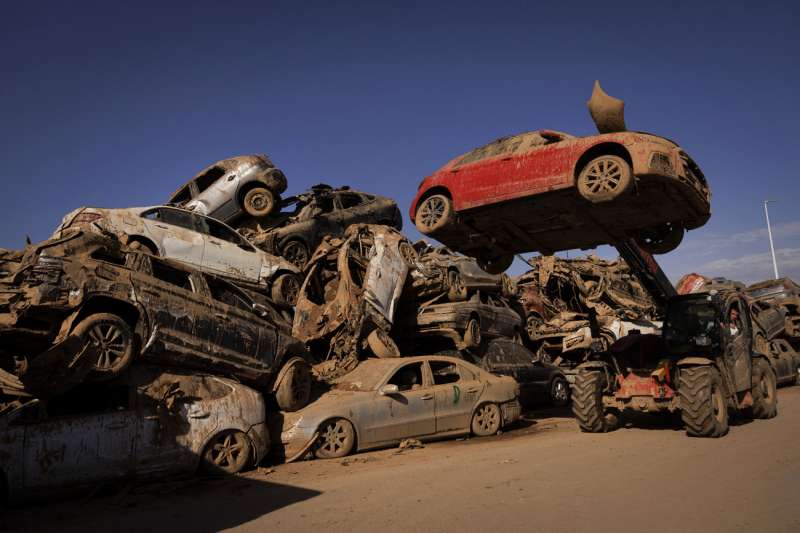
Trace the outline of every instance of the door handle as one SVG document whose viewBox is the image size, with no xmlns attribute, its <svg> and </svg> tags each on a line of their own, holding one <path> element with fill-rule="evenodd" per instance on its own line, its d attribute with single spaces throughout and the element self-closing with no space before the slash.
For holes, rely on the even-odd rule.
<svg viewBox="0 0 800 533">
<path fill-rule="evenodd" d="M 433 399 L 433 395 L 426 395 L 419 398 L 422 400 L 428 400 Z"/>
<path fill-rule="evenodd" d="M 170 228 L 168 226 L 159 224 L 153 224 L 157 227 L 162 229 L 169 230 Z"/>
<path fill-rule="evenodd" d="M 467 389 L 466 392 L 471 393 L 477 393 L 478 391 L 478 389 L 474 388 L 469 388 L 471 389 Z"/>
<path fill-rule="evenodd" d="M 127 427 L 127 424 L 123 423 L 117 423 L 119 424 L 115 424 L 106 426 L 107 429 L 114 430 L 122 429 Z"/>
</svg>

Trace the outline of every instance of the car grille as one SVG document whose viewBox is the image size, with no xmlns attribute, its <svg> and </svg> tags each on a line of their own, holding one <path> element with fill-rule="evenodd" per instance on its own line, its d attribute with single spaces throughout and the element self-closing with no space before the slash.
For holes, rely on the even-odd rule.
<svg viewBox="0 0 800 533">
<path fill-rule="evenodd" d="M 61 275 L 63 271 L 63 262 L 61 259 L 43 255 L 38 258 L 37 263 L 29 270 L 26 277 L 26 281 L 31 284 L 47 284 L 54 285 L 58 284 Z"/>
</svg>

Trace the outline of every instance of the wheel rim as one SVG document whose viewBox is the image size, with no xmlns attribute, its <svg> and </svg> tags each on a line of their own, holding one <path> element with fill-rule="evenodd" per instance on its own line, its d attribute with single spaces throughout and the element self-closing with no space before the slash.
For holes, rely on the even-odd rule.
<svg viewBox="0 0 800 533">
<path fill-rule="evenodd" d="M 95 368 L 102 371 L 107 371 L 113 369 L 124 356 L 127 349 L 127 340 L 124 332 L 114 324 L 106 323 L 100 323 L 93 326 L 89 332 L 89 338 L 92 345 L 99 348 L 100 354 L 97 362 Z"/>
<path fill-rule="evenodd" d="M 567 389 L 566 384 L 560 379 L 555 382 L 554 386 L 553 395 L 554 400 L 558 402 L 563 402 L 567 400 Z"/>
<path fill-rule="evenodd" d="M 497 426 L 499 415 L 496 408 L 492 405 L 487 404 L 479 408 L 476 418 L 477 423 L 482 432 L 490 432 Z"/>
<path fill-rule="evenodd" d="M 424 201 L 421 206 L 418 215 L 418 219 L 421 225 L 429 230 L 445 217 L 446 205 L 444 199 L 438 196 L 432 196 Z"/>
<path fill-rule="evenodd" d="M 459 272 L 455 271 L 450 271 L 448 275 L 448 281 L 451 288 L 456 294 L 461 294 L 464 290 L 464 285 L 463 281 Z"/>
<path fill-rule="evenodd" d="M 769 377 L 766 372 L 763 372 L 759 384 L 759 385 L 763 399 L 767 402 L 772 402 L 772 397 Z"/>
<path fill-rule="evenodd" d="M 723 423 L 724 401 L 720 390 L 718 386 L 714 385 L 712 389 L 712 402 L 713 414 L 718 423 Z"/>
<path fill-rule="evenodd" d="M 621 166 L 617 161 L 609 159 L 600 159 L 593 162 L 585 174 L 585 179 L 587 188 L 591 193 L 596 194 L 616 191 L 622 182 L 623 170 Z"/>
<path fill-rule="evenodd" d="M 400 244 L 399 249 L 401 255 L 408 266 L 410 267 L 414 266 L 417 258 L 414 249 L 410 244 L 404 242 Z"/>
<path fill-rule="evenodd" d="M 480 344 L 481 337 L 480 327 L 476 319 L 472 319 L 469 324 L 469 330 L 472 342 L 476 345 Z"/>
<path fill-rule="evenodd" d="M 303 245 L 296 242 L 290 242 L 285 248 L 283 254 L 287 260 L 299 268 L 303 267 L 308 259 L 308 255 Z"/>
<path fill-rule="evenodd" d="M 321 444 L 320 449 L 324 451 L 329 455 L 335 454 L 346 448 L 348 444 L 349 436 L 345 427 L 345 421 L 339 420 L 328 425 L 323 431 L 320 436 Z"/>
<path fill-rule="evenodd" d="M 238 467 L 245 458 L 243 456 L 245 448 L 244 436 L 239 433 L 228 433 L 223 436 L 219 436 L 211 447 L 211 460 L 214 465 L 223 469 L 233 469 Z"/>
<path fill-rule="evenodd" d="M 542 322 L 538 317 L 534 316 L 529 316 L 526 323 L 528 335 L 531 338 L 535 338 L 538 328 L 542 323 Z"/>
<path fill-rule="evenodd" d="M 299 283 L 294 276 L 288 275 L 284 280 L 281 292 L 283 298 L 285 302 L 292 304 L 296 302 L 298 296 L 299 290 Z"/>
<path fill-rule="evenodd" d="M 258 192 L 250 195 L 249 200 L 250 205 L 252 209 L 256 211 L 260 211 L 264 210 L 269 207 L 270 201 L 267 193 Z"/>
</svg>

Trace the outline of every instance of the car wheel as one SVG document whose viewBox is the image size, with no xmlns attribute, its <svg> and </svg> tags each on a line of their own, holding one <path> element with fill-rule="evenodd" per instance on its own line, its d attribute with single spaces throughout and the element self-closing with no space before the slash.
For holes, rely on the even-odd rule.
<svg viewBox="0 0 800 533">
<path fill-rule="evenodd" d="M 252 452 L 252 448 L 249 440 L 243 431 L 236 430 L 227 430 L 214 435 L 206 447 L 202 461 L 202 471 L 211 474 L 233 474 L 241 472 L 248 465 Z"/>
<path fill-rule="evenodd" d="M 636 236 L 636 242 L 642 249 L 652 254 L 665 254 L 677 248 L 680 244 L 684 235 L 684 228 L 679 224 L 667 223 L 660 227 L 643 231 Z"/>
<path fill-rule="evenodd" d="M 774 418 L 777 414 L 777 397 L 776 376 L 768 362 L 764 358 L 759 358 L 754 361 L 752 376 L 752 387 L 753 405 L 752 409 L 753 417 L 759 419 L 765 419 Z"/>
<path fill-rule="evenodd" d="M 461 275 L 458 270 L 453 269 L 447 272 L 448 299 L 453 302 L 457 302 L 467 300 L 468 292 Z"/>
<path fill-rule="evenodd" d="M 532 340 L 536 338 L 539 328 L 545 323 L 540 316 L 532 314 L 527 316 L 526 323 L 526 329 L 528 336 L 528 338 Z"/>
<path fill-rule="evenodd" d="M 273 212 L 276 208 L 278 204 L 275 194 L 271 191 L 263 187 L 254 187 L 245 193 L 242 203 L 242 207 L 247 214 L 253 217 L 263 217 Z"/>
<path fill-rule="evenodd" d="M 415 225 L 420 232 L 426 235 L 430 235 L 447 227 L 452 221 L 454 217 L 454 212 L 452 200 L 446 196 L 441 194 L 435 194 L 425 198 L 419 205 L 415 217 Z"/>
<path fill-rule="evenodd" d="M 300 358 L 294 357 L 286 363 L 287 368 L 276 388 L 275 395 L 276 400 L 279 407 L 282 411 L 293 412 L 303 408 L 308 404 L 310 399 L 312 386 L 311 371 L 307 362 Z"/>
<path fill-rule="evenodd" d="M 582 432 L 599 433 L 613 431 L 618 427 L 619 419 L 616 412 L 605 410 L 603 404 L 604 391 L 607 385 L 605 374 L 599 371 L 582 371 L 577 374 L 572 393 L 572 412 Z"/>
<path fill-rule="evenodd" d="M 468 322 L 464 332 L 463 340 L 467 348 L 476 348 L 480 346 L 481 342 L 481 330 L 479 321 L 473 317 Z"/>
<path fill-rule="evenodd" d="M 501 429 L 502 421 L 502 417 L 499 406 L 493 403 L 484 403 L 477 408 L 472 417 L 471 428 L 472 432 L 477 436 L 490 436 L 495 434 Z"/>
<path fill-rule="evenodd" d="M 122 374 L 132 362 L 134 357 L 134 336 L 130 327 L 122 318 L 110 313 L 97 313 L 85 318 L 74 328 L 73 333 L 85 343 L 91 344 L 99 349 L 98 361 L 92 366 L 91 375 L 92 380 L 102 380 L 114 378 Z"/>
<path fill-rule="evenodd" d="M 393 358 L 400 357 L 400 351 L 396 344 L 386 332 L 379 328 L 375 328 L 367 337 L 367 344 L 374 355 L 380 358 Z"/>
<path fill-rule="evenodd" d="M 570 391 L 569 385 L 566 379 L 562 376 L 557 376 L 551 381 L 550 392 L 550 397 L 552 405 L 559 407 L 567 405 L 569 403 Z"/>
<path fill-rule="evenodd" d="M 494 275 L 498 275 L 503 273 L 512 265 L 514 258 L 514 254 L 508 254 L 492 257 L 487 256 L 479 257 L 477 260 L 479 267 L 488 273 Z"/>
<path fill-rule="evenodd" d="M 291 263 L 295 265 L 298 269 L 303 270 L 309 259 L 309 251 L 307 246 L 299 240 L 294 239 L 286 242 L 283 246 L 281 255 Z"/>
<path fill-rule="evenodd" d="M 315 451 L 315 457 L 323 459 L 338 458 L 346 456 L 353 450 L 355 442 L 355 432 L 351 423 L 344 419 L 340 418 L 327 421 L 319 428 L 317 444 Z"/>
<path fill-rule="evenodd" d="M 296 304 L 300 288 L 300 279 L 295 273 L 285 273 L 278 276 L 273 283 L 271 289 L 271 297 L 276 303 L 292 306 Z"/>
<path fill-rule="evenodd" d="M 578 177 L 577 186 L 579 194 L 591 203 L 603 203 L 615 200 L 626 193 L 631 188 L 633 181 L 630 165 L 620 157 L 612 155 L 604 155 L 591 160 L 581 171 Z"/>
<path fill-rule="evenodd" d="M 717 438 L 727 434 L 729 426 L 727 404 L 723 390 L 722 379 L 717 369 L 709 366 L 682 368 L 679 377 L 678 389 L 681 412 L 687 435 L 697 437 L 710 437 Z"/>
<path fill-rule="evenodd" d="M 416 265 L 416 262 L 418 258 L 418 254 L 414 249 L 412 245 L 407 242 L 401 242 L 399 245 L 399 251 L 401 256 L 406 264 L 407 267 L 412 268 Z"/>
</svg>

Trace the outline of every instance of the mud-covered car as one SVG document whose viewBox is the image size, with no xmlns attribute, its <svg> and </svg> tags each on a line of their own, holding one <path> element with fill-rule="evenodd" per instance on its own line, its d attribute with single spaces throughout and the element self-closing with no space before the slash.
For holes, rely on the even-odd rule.
<svg viewBox="0 0 800 533">
<path fill-rule="evenodd" d="M 489 343 L 484 353 L 474 362 L 486 371 L 499 375 L 505 375 L 514 378 L 520 386 L 519 399 L 523 407 L 530 407 L 537 404 L 547 404 L 559 407 L 568 405 L 570 396 L 570 390 L 567 377 L 560 368 L 534 355 L 528 348 L 521 344 L 505 338 L 498 338 Z"/>
<path fill-rule="evenodd" d="M 270 441 L 266 423 L 265 404 L 261 394 L 233 380 L 207 375 L 193 375 L 145 367 L 139 367 L 121 379 L 101 385 L 85 385 L 48 402 L 31 401 L 0 416 L 0 484 L 7 499 L 14 502 L 84 489 L 94 489 L 101 483 L 134 477 L 159 477 L 194 473 L 199 470 L 209 473 L 236 473 L 259 463 L 269 450 Z"/>
<path fill-rule="evenodd" d="M 784 309 L 786 312 L 785 333 L 794 340 L 800 339 L 800 287 L 792 280 L 788 278 L 781 278 L 774 280 L 768 280 L 753 284 L 746 288 L 746 292 L 750 298 L 762 302 L 766 302 L 770 304 Z"/>
<path fill-rule="evenodd" d="M 431 337 L 449 340 L 457 350 L 478 349 L 491 339 L 499 337 L 509 337 L 520 343 L 522 342 L 522 320 L 519 314 L 511 308 L 503 298 L 478 291 L 469 300 L 462 302 L 436 303 L 420 306 L 416 316 L 416 335 L 427 343 Z"/>
<path fill-rule="evenodd" d="M 132 249 L 145 251 L 153 255 L 183 262 L 212 273 L 259 287 L 276 302 L 289 306 L 294 304 L 301 281 L 299 269 L 287 261 L 258 249 L 233 229 L 218 220 L 182 209 L 166 206 L 151 206 L 134 208 L 113 209 L 82 207 L 67 214 L 52 237 L 59 237 L 67 230 L 77 227 L 107 235 L 113 235 Z"/>
<path fill-rule="evenodd" d="M 232 222 L 246 214 L 252 217 L 263 217 L 275 211 L 280 206 L 280 196 L 287 188 L 286 178 L 282 171 L 276 168 L 270 159 L 264 154 L 235 157 L 219 161 L 205 168 L 172 195 L 168 203 L 185 207 L 187 209 L 227 222 Z"/>
<path fill-rule="evenodd" d="M 295 264 L 298 268 L 303 269 L 313 253 L 326 236 L 341 237 L 351 224 L 374 224 L 390 226 L 398 230 L 402 230 L 402 217 L 395 201 L 389 198 L 357 191 L 346 187 L 336 189 L 321 183 L 305 193 L 284 199 L 281 211 L 266 219 L 258 221 L 256 226 L 239 230 L 256 246 L 270 253 L 281 256 Z"/>
<path fill-rule="evenodd" d="M 297 409 L 309 400 L 310 374 L 305 347 L 290 335 L 290 325 L 268 299 L 241 289 L 223 279 L 149 254 L 121 251 L 118 241 L 75 229 L 67 236 L 28 247 L 17 271 L 0 281 L 0 367 L 18 376 L 36 397 L 53 395 L 59 384 L 74 385 L 86 378 L 102 380 L 120 376 L 136 359 L 230 376 L 274 394 L 283 409 Z"/>
<path fill-rule="evenodd" d="M 474 258 L 455 253 L 443 246 L 437 247 L 429 246 L 423 242 L 419 242 L 414 245 L 420 256 L 411 272 L 412 280 L 412 288 L 417 298 L 429 298 L 444 294 L 451 301 L 463 301 L 474 295 L 476 291 L 499 294 L 507 298 L 513 297 L 517 291 L 507 274 L 490 274 L 480 268 Z"/>
<path fill-rule="evenodd" d="M 355 370 L 338 379 L 331 390 L 299 412 L 288 415 L 284 418 L 281 439 L 287 461 L 312 453 L 319 458 L 341 458 L 351 452 L 395 445 L 404 439 L 413 438 L 423 440 L 468 434 L 490 436 L 519 418 L 521 409 L 517 397 L 518 387 L 513 378 L 493 375 L 461 359 L 437 356 L 424 356 L 393 359 L 371 359 L 361 362 Z"/>
<path fill-rule="evenodd" d="M 370 352 L 379 357 L 397 357 L 401 354 L 390 334 L 409 268 L 416 258 L 416 253 L 405 237 L 391 227 L 359 224 L 351 226 L 346 232 L 343 239 L 328 239 L 320 245 L 306 268 L 306 277 L 299 294 L 294 316 L 293 335 L 308 345 L 311 352 L 326 360 L 330 366 L 319 371 L 332 378 L 354 368 L 361 354 Z"/>
<path fill-rule="evenodd" d="M 685 151 L 672 141 L 656 135 L 625 130 L 622 101 L 606 96 L 597 84 L 589 105 L 600 135 L 577 137 L 551 130 L 540 130 L 502 138 L 455 158 L 421 182 L 410 207 L 410 215 L 420 232 L 433 237 L 455 250 L 478 258 L 487 271 L 498 274 L 510 266 L 516 253 L 538 251 L 547 254 L 560 250 L 592 248 L 602 244 L 613 244 L 631 236 L 650 253 L 666 253 L 679 245 L 685 231 L 704 226 L 710 215 L 710 190 L 704 174 Z"/>
</svg>

